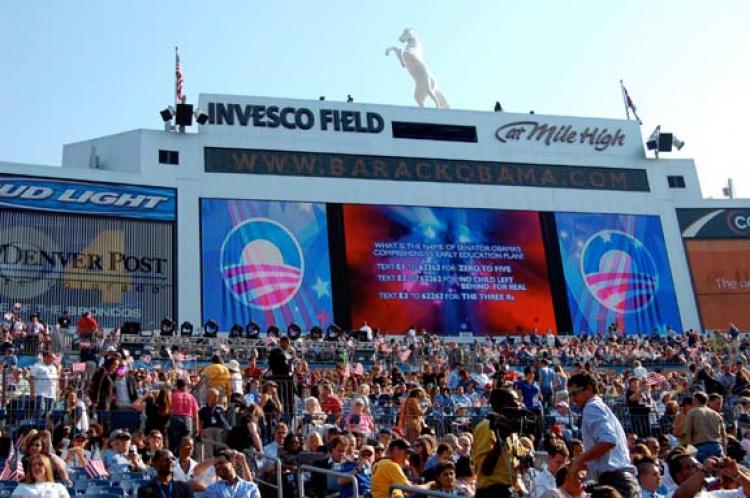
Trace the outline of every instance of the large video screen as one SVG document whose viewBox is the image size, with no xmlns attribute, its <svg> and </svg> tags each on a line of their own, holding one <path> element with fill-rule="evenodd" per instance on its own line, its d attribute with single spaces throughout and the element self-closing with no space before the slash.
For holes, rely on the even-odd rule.
<svg viewBox="0 0 750 498">
<path fill-rule="evenodd" d="M 332 295 L 325 204 L 245 200 L 201 199 L 201 206 L 203 322 L 214 319 L 222 331 L 228 331 L 235 323 L 246 327 L 252 320 L 264 329 L 273 324 L 283 329 L 293 322 L 306 329 L 316 325 L 324 326 L 332 321 Z"/>
<path fill-rule="evenodd" d="M 605 333 L 611 324 L 617 324 L 620 330 L 629 333 L 651 333 L 655 328 L 662 332 L 671 326 L 675 330 L 681 330 L 681 322 L 659 216 L 644 216 L 609 214 L 556 213 L 556 223 L 573 329 L 575 333 Z"/>
<path fill-rule="evenodd" d="M 403 333 L 411 327 L 424 328 L 430 333 L 454 334 L 464 332 L 496 333 L 526 331 L 557 332 L 538 213 L 521 211 L 358 205 L 344 205 L 343 209 L 351 318 L 354 327 L 366 321 L 388 333 Z"/>
<path fill-rule="evenodd" d="M 714 239 L 706 240 L 690 239 L 685 241 L 686 250 L 703 327 L 707 329 L 725 329 L 732 323 L 743 331 L 750 330 L 750 316 L 747 312 L 750 307 L 750 239 Z"/>
<path fill-rule="evenodd" d="M 173 223 L 115 218 L 100 218 L 73 214 L 65 215 L 32 211 L 0 210 L 0 312 L 7 312 L 18 302 L 25 314 L 38 313 L 43 320 L 54 323 L 65 309 L 75 318 L 90 310 L 103 327 L 119 327 L 125 322 L 140 322 L 144 328 L 158 328 L 162 318 L 175 316 L 174 295 L 175 290 Z"/>
</svg>

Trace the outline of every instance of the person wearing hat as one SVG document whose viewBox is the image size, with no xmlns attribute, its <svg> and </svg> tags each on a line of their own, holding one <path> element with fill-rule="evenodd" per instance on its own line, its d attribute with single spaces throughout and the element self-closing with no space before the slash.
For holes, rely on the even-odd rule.
<svg viewBox="0 0 750 498">
<path fill-rule="evenodd" d="M 239 363 L 236 359 L 232 359 L 227 363 L 227 367 L 230 373 L 231 389 L 231 394 L 237 393 L 241 395 L 243 394 L 243 376 L 241 372 Z"/>
<path fill-rule="evenodd" d="M 372 498 L 388 498 L 390 487 L 395 484 L 419 487 L 428 490 L 432 483 L 428 483 L 423 485 L 416 485 L 411 483 L 404 473 L 403 467 L 411 450 L 411 446 L 408 441 L 401 439 L 395 439 L 389 443 L 387 456 L 377 461 L 374 465 L 372 473 Z M 400 490 L 394 490 L 392 494 L 392 498 L 403 498 L 403 492 Z"/>
<path fill-rule="evenodd" d="M 58 388 L 60 373 L 60 365 L 54 364 L 54 355 L 49 351 L 42 352 L 42 360 L 31 367 L 30 372 L 30 393 L 32 399 L 36 398 L 38 405 L 41 409 L 41 414 L 45 414 L 51 410 L 58 395 Z"/>
<path fill-rule="evenodd" d="M 110 442 L 111 448 L 105 451 L 101 457 L 107 469 L 110 473 L 115 472 L 123 473 L 128 471 L 137 472 L 145 472 L 147 469 L 131 442 L 132 439 L 130 433 L 125 430 L 117 429 L 110 434 Z"/>
<path fill-rule="evenodd" d="M 173 467 L 175 458 L 170 450 L 162 448 L 155 453 L 152 459 L 151 465 L 156 470 L 156 475 L 148 482 L 140 487 L 137 494 L 138 498 L 192 498 L 194 494 L 191 488 L 186 482 L 178 481 L 173 479 Z"/>
</svg>

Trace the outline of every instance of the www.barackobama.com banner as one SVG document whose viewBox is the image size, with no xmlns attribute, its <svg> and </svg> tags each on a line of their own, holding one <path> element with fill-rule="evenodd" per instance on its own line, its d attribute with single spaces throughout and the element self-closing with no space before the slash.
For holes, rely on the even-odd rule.
<svg viewBox="0 0 750 498">
<path fill-rule="evenodd" d="M 201 213 L 203 322 L 214 319 L 222 331 L 229 330 L 235 323 L 245 328 L 252 320 L 264 329 L 272 324 L 284 329 L 293 322 L 306 329 L 316 325 L 327 326 L 333 319 L 331 276 L 328 248 L 328 230 L 325 204 L 314 203 L 212 199 L 201 199 Z"/>
<path fill-rule="evenodd" d="M 352 323 L 356 325 L 368 320 L 389 333 L 402 333 L 412 326 L 424 327 L 431 333 L 455 334 L 462 332 L 491 333 L 529 331 L 557 331 L 538 212 L 358 205 L 343 205 L 345 241 Z"/>
<path fill-rule="evenodd" d="M 655 329 L 663 331 L 669 327 L 681 331 L 681 322 L 661 224 L 658 216 L 642 216 L 616 214 L 556 213 L 557 229 L 573 329 L 577 333 L 605 333 L 613 322 L 628 333 L 650 333 Z"/>
<path fill-rule="evenodd" d="M 11 310 L 15 302 L 21 303 L 25 313 L 37 312 L 45 320 L 54 321 L 66 309 L 75 317 L 86 311 L 91 311 L 103 327 L 120 327 L 124 321 L 141 322 L 145 328 L 157 326 L 164 317 L 174 316 L 174 310 L 173 227 L 171 223 L 148 222 L 116 218 L 64 215 L 32 211 L 10 211 L 0 209 L 0 312 Z"/>
</svg>

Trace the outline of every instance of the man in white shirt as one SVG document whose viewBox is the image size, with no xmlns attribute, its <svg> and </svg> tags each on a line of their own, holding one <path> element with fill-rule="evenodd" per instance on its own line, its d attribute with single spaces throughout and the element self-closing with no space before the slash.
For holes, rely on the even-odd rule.
<svg viewBox="0 0 750 498">
<path fill-rule="evenodd" d="M 33 365 L 30 370 L 30 393 L 32 397 L 37 399 L 41 406 L 39 408 L 42 412 L 42 414 L 46 414 L 52 407 L 57 397 L 59 380 L 59 365 L 54 365 L 54 356 L 50 351 L 44 351 L 42 357 L 42 361 Z"/>
<path fill-rule="evenodd" d="M 549 448 L 547 463 L 545 467 L 542 471 L 536 471 L 536 469 L 529 469 L 532 474 L 532 488 L 530 491 L 531 498 L 540 498 L 545 491 L 557 488 L 555 477 L 558 470 L 568 462 L 569 453 L 565 444 L 559 444 Z"/>
<path fill-rule="evenodd" d="M 644 368 L 639 360 L 635 360 L 633 363 L 634 368 L 633 372 L 633 376 L 642 380 L 646 380 L 648 377 L 648 371 Z"/>
</svg>

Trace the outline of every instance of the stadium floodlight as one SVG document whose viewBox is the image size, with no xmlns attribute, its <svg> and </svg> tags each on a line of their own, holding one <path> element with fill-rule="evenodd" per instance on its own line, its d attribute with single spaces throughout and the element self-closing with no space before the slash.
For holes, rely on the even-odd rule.
<svg viewBox="0 0 750 498">
<path fill-rule="evenodd" d="M 654 151 L 655 157 L 658 158 L 660 152 L 671 152 L 673 148 L 680 150 L 684 147 L 685 142 L 678 139 L 671 133 L 666 133 L 661 131 L 661 127 L 659 124 L 651 134 L 646 143 L 647 149 Z"/>
<path fill-rule="evenodd" d="M 175 110 L 173 106 L 168 106 L 168 107 L 160 111 L 160 115 L 164 122 L 170 122 L 173 118 L 175 114 Z"/>
<path fill-rule="evenodd" d="M 194 116 L 196 121 L 199 125 L 203 125 L 207 123 L 209 118 L 209 115 L 200 109 L 196 109 L 194 113 Z"/>
<path fill-rule="evenodd" d="M 494 112 L 503 112 L 503 109 L 501 103 L 498 101 L 496 101 L 494 108 Z"/>
</svg>

